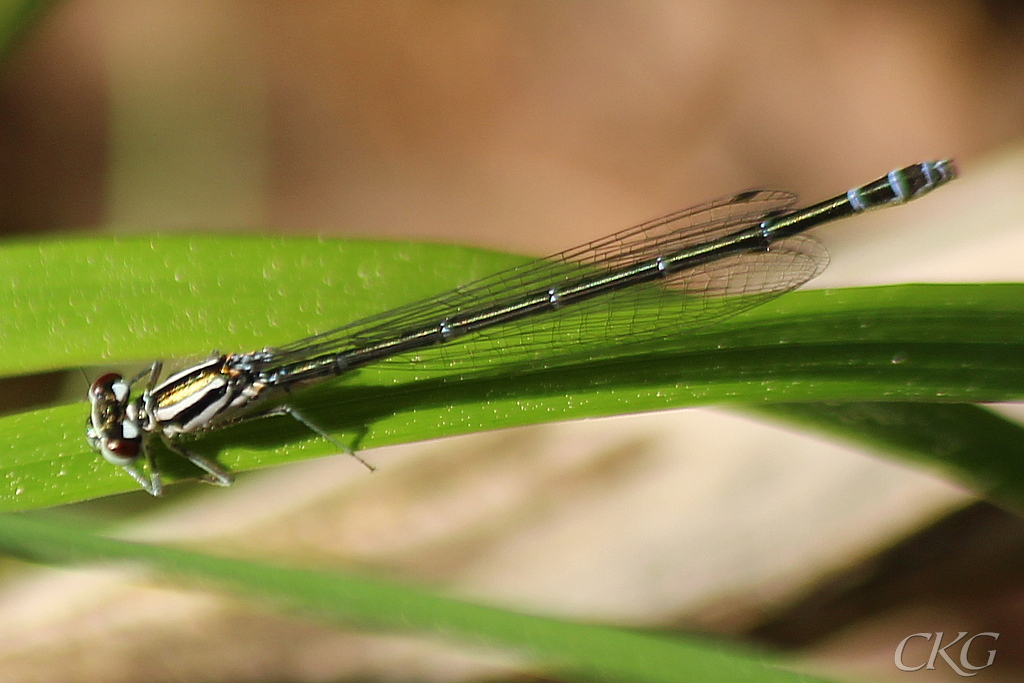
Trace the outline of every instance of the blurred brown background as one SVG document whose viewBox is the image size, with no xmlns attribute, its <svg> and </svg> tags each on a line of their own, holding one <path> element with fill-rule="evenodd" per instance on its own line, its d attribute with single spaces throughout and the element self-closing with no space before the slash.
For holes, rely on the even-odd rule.
<svg viewBox="0 0 1024 683">
<path fill-rule="evenodd" d="M 913 161 L 953 155 L 968 167 L 1015 144 L 1024 106 L 1015 16 L 973 2 L 724 2 L 570 3 L 105 2 L 59 2 L 25 40 L 5 67 L 2 83 L 4 229 L 18 233 L 122 224 L 134 228 L 250 229 L 453 239 L 541 254 L 737 188 L 780 185 L 816 199 Z"/>
<path fill-rule="evenodd" d="M 1024 147 L 1024 59 L 1021 5 L 1012 2 L 835 0 L 626 2 L 343 2 L 223 0 L 68 1 L 54 4 L 10 55 L 0 75 L 0 229 L 12 236 L 74 231 L 233 230 L 455 241 L 541 256 L 721 194 L 759 186 L 793 189 L 812 202 L 915 161 L 955 156 L 965 178 L 928 201 L 817 231 L 834 256 L 819 286 L 919 280 L 1024 280 Z M 688 411 L 450 440 L 375 456 L 383 471 L 369 479 L 347 461 L 323 461 L 243 480 L 232 491 L 157 505 L 135 533 L 336 566 L 359 566 L 432 583 L 488 601 L 573 617 L 724 634 L 796 654 L 810 668 L 854 680 L 906 680 L 891 659 L 898 640 L 916 631 L 1001 631 L 997 664 L 976 681 L 1022 681 L 1024 531 L 1017 520 L 940 479 L 831 443 L 719 413 Z M 11 681 L 506 679 L 503 660 L 406 639 L 374 639 L 260 613 L 233 602 L 112 576 L 38 572 L 8 585 L 0 598 L 0 667 Z M 960 680 L 942 667 L 915 673 L 915 682 Z"/>
</svg>

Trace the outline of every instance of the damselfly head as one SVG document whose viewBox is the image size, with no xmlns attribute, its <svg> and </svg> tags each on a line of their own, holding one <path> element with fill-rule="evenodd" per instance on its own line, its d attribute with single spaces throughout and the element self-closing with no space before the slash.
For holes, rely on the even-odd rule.
<svg viewBox="0 0 1024 683">
<path fill-rule="evenodd" d="M 90 414 L 86 423 L 86 438 L 92 448 L 99 453 L 110 463 L 121 466 L 129 465 L 138 458 L 142 450 L 142 435 L 136 423 L 127 416 L 130 391 L 129 383 L 120 375 L 115 373 L 107 373 L 96 379 L 89 388 Z"/>
</svg>

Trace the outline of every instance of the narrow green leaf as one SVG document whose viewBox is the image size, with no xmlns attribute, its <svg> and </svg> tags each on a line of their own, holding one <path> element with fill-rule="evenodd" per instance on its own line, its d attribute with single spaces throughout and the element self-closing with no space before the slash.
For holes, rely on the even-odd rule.
<svg viewBox="0 0 1024 683">
<path fill-rule="evenodd" d="M 605 359 L 582 358 L 550 367 L 496 368 L 458 374 L 384 366 L 369 368 L 295 395 L 294 403 L 318 424 L 360 448 L 533 423 L 718 403 L 901 401 L 989 402 L 1019 399 L 1024 393 L 1024 285 L 916 286 L 797 292 L 719 324 L 642 345 L 625 346 Z M 448 246 L 247 237 L 175 237 L 157 238 L 99 238 L 7 244 L 0 251 L 0 346 L 0 375 L 127 361 L 204 356 L 212 349 L 247 350 L 283 343 L 456 286 L 521 262 L 523 258 Z M 85 406 L 78 403 L 0 419 L 0 508 L 9 510 L 57 504 L 134 488 L 132 480 L 91 453 L 84 441 Z M 210 433 L 193 446 L 239 471 L 330 453 L 335 449 L 290 419 L 275 418 Z M 172 479 L 196 474 L 173 457 L 163 457 L 162 466 Z"/>
<path fill-rule="evenodd" d="M 0 3 L 0 58 L 8 56 L 16 43 L 53 3 L 53 0 L 6 0 Z"/>
<path fill-rule="evenodd" d="M 965 483 L 978 492 L 1024 510 L 1024 428 L 981 406 L 966 404 L 860 402 L 856 403 L 779 403 L 752 408 L 753 412 L 815 429 L 884 451 L 894 451 L 928 468 L 937 469 Z"/>
<path fill-rule="evenodd" d="M 737 647 L 695 638 L 672 638 L 605 626 L 576 623 L 496 608 L 444 597 L 423 589 L 365 577 L 281 567 L 256 562 L 221 558 L 182 550 L 114 540 L 96 536 L 62 520 L 60 524 L 28 516 L 0 515 L 0 551 L 32 561 L 48 563 L 132 561 L 142 563 L 169 577 L 205 582 L 249 594 L 360 629 L 412 632 L 462 643 L 471 647 L 499 647 L 528 658 L 538 668 L 603 680 L 701 683 L 809 683 L 824 680 L 780 669 L 782 663 Z"/>
</svg>

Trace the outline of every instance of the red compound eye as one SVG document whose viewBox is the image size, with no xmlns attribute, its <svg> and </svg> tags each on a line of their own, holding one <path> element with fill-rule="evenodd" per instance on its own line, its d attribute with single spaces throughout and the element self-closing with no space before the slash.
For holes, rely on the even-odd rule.
<svg viewBox="0 0 1024 683">
<path fill-rule="evenodd" d="M 90 387 L 90 391 L 95 394 L 106 393 L 111 393 L 113 384 L 123 380 L 122 376 L 116 373 L 106 373 L 95 380 Z"/>
<path fill-rule="evenodd" d="M 120 457 L 128 459 L 138 457 L 140 450 L 140 443 L 138 439 L 109 439 L 106 444 L 106 448 Z"/>
</svg>

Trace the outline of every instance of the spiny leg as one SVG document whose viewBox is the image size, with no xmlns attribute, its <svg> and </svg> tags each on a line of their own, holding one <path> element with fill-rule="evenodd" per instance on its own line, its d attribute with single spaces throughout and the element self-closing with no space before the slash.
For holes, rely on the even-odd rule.
<svg viewBox="0 0 1024 683">
<path fill-rule="evenodd" d="M 174 444 L 170 438 L 161 433 L 161 438 L 167 449 L 185 459 L 208 474 L 200 478 L 205 482 L 224 487 L 230 486 L 234 480 L 233 475 L 209 459 L 196 453 L 183 449 Z"/>
<path fill-rule="evenodd" d="M 340 442 L 301 413 L 290 405 L 282 405 L 252 417 L 268 417 L 284 415 L 291 417 L 325 440 L 338 448 L 344 453 L 354 458 L 371 472 L 375 471 L 375 467 L 357 454 L 353 449 Z"/>
<path fill-rule="evenodd" d="M 133 377 L 128 385 L 133 387 L 146 376 L 149 376 L 146 382 L 145 389 L 149 390 L 156 386 L 162 371 L 162 361 L 157 360 Z"/>
<path fill-rule="evenodd" d="M 150 448 L 148 447 L 148 443 L 143 442 L 143 449 L 145 458 L 150 474 L 150 487 L 143 486 L 152 496 L 161 496 L 163 491 L 162 479 L 160 471 L 157 467 Z"/>
<path fill-rule="evenodd" d="M 132 385 L 139 381 L 148 374 L 148 377 L 142 395 L 143 404 L 146 414 L 152 416 L 156 410 L 155 399 L 153 395 L 153 391 L 159 381 L 160 376 L 162 372 L 162 361 L 156 360 L 145 370 L 139 373 L 132 381 Z"/>
<path fill-rule="evenodd" d="M 121 465 L 122 469 L 128 473 L 146 492 L 156 497 L 161 496 L 163 491 L 162 482 L 159 472 L 153 468 L 152 461 L 147 452 L 147 459 L 150 469 L 150 477 L 148 478 L 141 472 L 136 463 Z"/>
</svg>

